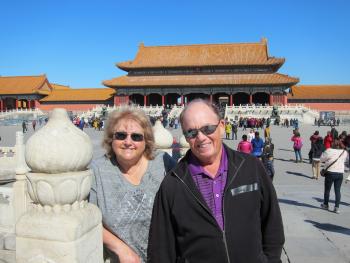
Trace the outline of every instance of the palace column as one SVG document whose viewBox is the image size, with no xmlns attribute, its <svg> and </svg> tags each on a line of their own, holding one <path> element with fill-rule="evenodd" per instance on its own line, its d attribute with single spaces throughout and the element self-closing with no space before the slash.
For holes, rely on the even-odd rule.
<svg viewBox="0 0 350 263">
<path fill-rule="evenodd" d="M 213 101 L 213 96 L 214 95 L 210 94 L 210 103 L 214 102 Z"/>
<path fill-rule="evenodd" d="M 31 109 L 31 102 L 32 102 L 29 98 L 27 101 L 27 106 L 26 104 L 27 108 L 26 106 L 27 109 Z"/>
<path fill-rule="evenodd" d="M 283 105 L 287 105 L 288 103 L 287 95 L 285 94 L 283 94 Z"/>
<path fill-rule="evenodd" d="M 15 107 L 17 111 L 18 108 L 18 99 L 15 99 Z"/>
<path fill-rule="evenodd" d="M 184 97 L 185 96 L 181 95 L 181 106 L 185 105 L 184 104 Z"/>
<path fill-rule="evenodd" d="M 40 103 L 38 99 L 34 100 L 34 108 L 40 108 Z"/>
<path fill-rule="evenodd" d="M 165 105 L 165 97 L 166 96 L 162 95 L 162 106 Z"/>
<path fill-rule="evenodd" d="M 230 106 L 233 106 L 233 94 L 230 94 Z"/>
<path fill-rule="evenodd" d="M 147 106 L 147 95 L 144 95 L 144 106 Z"/>
<path fill-rule="evenodd" d="M 273 105 L 273 96 L 271 92 L 269 95 L 269 105 Z"/>
<path fill-rule="evenodd" d="M 0 102 L 0 112 L 3 111 L 3 107 L 4 103 L 3 104 L 3 100 L 1 97 Z"/>
<path fill-rule="evenodd" d="M 253 104 L 253 96 L 250 92 L 249 97 L 249 104 Z"/>
</svg>

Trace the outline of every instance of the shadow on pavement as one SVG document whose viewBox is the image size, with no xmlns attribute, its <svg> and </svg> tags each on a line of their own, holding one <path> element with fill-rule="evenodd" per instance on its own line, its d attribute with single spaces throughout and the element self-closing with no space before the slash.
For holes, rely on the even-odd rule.
<svg viewBox="0 0 350 263">
<path fill-rule="evenodd" d="M 312 176 L 308 176 L 302 173 L 287 171 L 285 172 L 288 174 L 304 177 L 307 178 L 312 179 Z"/>
<path fill-rule="evenodd" d="M 293 152 L 295 151 L 291 149 L 279 148 L 278 149 L 278 150 L 285 151 Z"/>
<path fill-rule="evenodd" d="M 350 229 L 340 226 L 332 224 L 326 223 L 320 223 L 315 221 L 309 220 L 304 220 L 304 221 L 312 224 L 316 227 L 322 230 L 326 230 L 327 231 L 340 233 L 346 235 L 350 235 Z"/>
<path fill-rule="evenodd" d="M 274 158 L 274 160 L 276 160 L 288 162 L 296 162 L 292 159 L 286 159 L 278 158 Z"/>
<path fill-rule="evenodd" d="M 296 206 L 300 206 L 312 208 L 321 209 L 317 206 L 312 205 L 308 204 L 299 202 L 294 200 L 284 199 L 278 199 L 279 202 L 285 204 L 293 205 Z"/>
<path fill-rule="evenodd" d="M 319 202 L 319 203 L 323 203 L 323 198 L 313 197 L 313 199 Z M 341 200 L 340 205 L 346 206 L 350 206 L 350 203 L 342 202 Z M 335 201 L 333 200 L 329 200 L 329 203 L 333 203 L 334 205 Z"/>
</svg>

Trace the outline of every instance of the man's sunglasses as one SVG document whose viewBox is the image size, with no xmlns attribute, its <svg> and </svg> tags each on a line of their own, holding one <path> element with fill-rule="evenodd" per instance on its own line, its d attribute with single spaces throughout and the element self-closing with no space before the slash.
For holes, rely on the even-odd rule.
<svg viewBox="0 0 350 263">
<path fill-rule="evenodd" d="M 209 135 L 214 133 L 215 132 L 217 128 L 220 123 L 220 120 L 219 123 L 216 125 L 207 125 L 202 127 L 198 129 L 190 129 L 186 131 L 183 131 L 184 136 L 189 139 L 192 139 L 198 136 L 199 131 L 205 135 Z"/>
<path fill-rule="evenodd" d="M 130 136 L 132 140 L 132 141 L 139 142 L 143 141 L 144 139 L 144 135 L 137 133 L 131 133 Z M 129 133 L 123 132 L 115 132 L 114 135 L 114 139 L 119 140 L 125 140 L 127 138 L 128 134 Z"/>
</svg>

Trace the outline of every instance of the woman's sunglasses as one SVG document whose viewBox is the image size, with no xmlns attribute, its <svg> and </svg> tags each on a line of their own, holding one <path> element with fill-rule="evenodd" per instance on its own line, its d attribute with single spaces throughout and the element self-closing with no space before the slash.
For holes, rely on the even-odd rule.
<svg viewBox="0 0 350 263">
<path fill-rule="evenodd" d="M 183 131 L 184 136 L 189 139 L 192 139 L 198 136 L 199 131 L 205 135 L 209 135 L 214 133 L 215 132 L 217 128 L 220 123 L 220 120 L 219 123 L 216 125 L 207 125 L 202 127 L 198 129 L 190 129 L 186 131 Z"/>
<path fill-rule="evenodd" d="M 130 138 L 133 140 L 131 141 L 140 142 L 144 140 L 144 135 L 138 133 L 134 133 L 128 134 L 129 133 L 123 132 L 115 132 L 114 135 L 114 139 L 119 140 L 125 140 L 129 134 L 130 136 Z"/>
</svg>

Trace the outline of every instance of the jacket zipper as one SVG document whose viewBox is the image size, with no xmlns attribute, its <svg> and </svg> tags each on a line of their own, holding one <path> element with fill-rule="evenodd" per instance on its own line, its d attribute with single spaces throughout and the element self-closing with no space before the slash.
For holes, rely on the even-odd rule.
<svg viewBox="0 0 350 263">
<path fill-rule="evenodd" d="M 211 214 L 211 210 L 210 212 L 206 207 L 193 193 L 186 183 L 174 172 L 173 172 L 176 177 L 182 182 L 193 196 L 202 207 Z M 229 256 L 227 243 L 226 238 L 225 230 L 221 230 L 221 228 L 219 227 L 221 232 L 222 232 L 223 237 L 223 241 L 227 258 L 227 262 L 230 263 L 230 259 Z M 224 221 L 225 223 L 225 218 L 224 207 L 223 205 L 223 213 Z M 223 199 L 224 201 L 224 197 L 223 195 Z"/>
<path fill-rule="evenodd" d="M 222 230 L 223 236 L 223 240 L 225 247 L 226 254 L 228 263 L 232 262 L 230 260 L 228 249 L 226 238 L 226 236 L 225 227 L 223 231 Z M 225 211 L 224 200 L 225 194 L 224 192 L 222 199 L 223 199 L 222 203 L 223 207 L 223 213 L 224 225 L 226 221 L 225 218 Z"/>
</svg>

